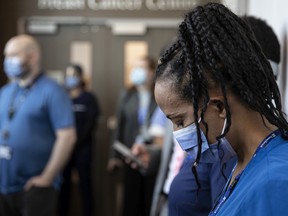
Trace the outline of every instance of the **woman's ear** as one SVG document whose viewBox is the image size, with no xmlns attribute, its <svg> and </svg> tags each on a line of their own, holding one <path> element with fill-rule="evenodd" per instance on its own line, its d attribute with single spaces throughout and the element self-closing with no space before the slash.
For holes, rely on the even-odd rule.
<svg viewBox="0 0 288 216">
<path fill-rule="evenodd" d="M 223 98 L 217 97 L 212 97 L 214 98 L 210 98 L 209 104 L 215 107 L 215 108 L 219 114 L 219 117 L 224 118 L 226 118 L 226 111 Z"/>
</svg>

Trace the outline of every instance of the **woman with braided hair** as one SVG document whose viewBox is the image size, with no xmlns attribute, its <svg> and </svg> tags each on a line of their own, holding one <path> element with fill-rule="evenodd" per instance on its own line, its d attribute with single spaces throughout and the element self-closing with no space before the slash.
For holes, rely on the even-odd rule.
<svg viewBox="0 0 288 216">
<path fill-rule="evenodd" d="M 245 21 L 234 14 L 222 4 L 210 3 L 204 6 L 197 7 L 187 14 L 179 27 L 179 33 L 177 41 L 166 52 L 160 59 L 156 74 L 155 97 L 159 106 L 174 125 L 174 136 L 183 149 L 189 153 L 194 161 L 191 168 L 198 186 L 196 197 L 200 199 L 203 187 L 199 165 L 205 158 L 205 154 L 210 153 L 210 157 L 219 157 L 222 161 L 228 151 L 221 156 L 221 146 L 232 147 L 236 153 L 238 161 L 229 178 L 226 185 L 215 203 L 209 215 L 234 215 L 257 216 L 286 215 L 286 199 L 288 195 L 288 124 L 283 113 L 279 91 L 270 65 L 258 44 L 252 31 Z M 181 215 L 176 209 L 172 215 Z M 168 197 L 173 196 L 171 189 Z M 189 207 L 193 212 L 193 203 Z"/>
</svg>

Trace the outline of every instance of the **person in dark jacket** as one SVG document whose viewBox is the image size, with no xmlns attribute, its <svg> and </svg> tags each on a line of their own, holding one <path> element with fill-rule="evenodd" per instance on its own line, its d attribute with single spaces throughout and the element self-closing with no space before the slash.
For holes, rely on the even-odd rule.
<svg viewBox="0 0 288 216">
<path fill-rule="evenodd" d="M 154 77 L 156 66 L 156 61 L 150 57 L 145 57 L 136 62 L 130 76 L 133 86 L 121 94 L 119 101 L 117 111 L 117 120 L 118 124 L 116 129 L 113 141 L 119 141 L 131 149 L 134 144 L 140 144 L 148 145 L 162 142 L 162 137 L 151 137 L 148 132 L 152 117 L 156 109 L 157 105 L 155 101 L 153 92 L 154 88 Z M 152 196 L 156 177 L 156 173 L 149 175 L 144 174 L 137 169 L 133 169 L 130 165 L 124 163 L 124 177 L 123 181 L 124 186 L 123 209 L 123 216 L 148 216 L 152 200 Z M 122 156 L 118 153 L 112 150 L 112 154 L 107 167 L 110 172 L 122 164 Z"/>
</svg>

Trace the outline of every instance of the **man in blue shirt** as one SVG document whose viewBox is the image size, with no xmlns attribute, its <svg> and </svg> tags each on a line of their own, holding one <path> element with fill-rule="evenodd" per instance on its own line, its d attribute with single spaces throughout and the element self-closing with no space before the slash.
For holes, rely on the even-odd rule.
<svg viewBox="0 0 288 216">
<path fill-rule="evenodd" d="M 56 191 L 60 185 L 60 172 L 68 159 L 73 148 L 75 138 L 74 119 L 70 100 L 65 90 L 53 81 L 48 78 L 41 72 L 40 59 L 41 56 L 40 49 L 35 39 L 27 35 L 19 35 L 9 40 L 5 47 L 4 71 L 12 81 L 0 90 L 0 215 L 25 215 L 34 216 L 55 215 L 57 195 Z"/>
</svg>

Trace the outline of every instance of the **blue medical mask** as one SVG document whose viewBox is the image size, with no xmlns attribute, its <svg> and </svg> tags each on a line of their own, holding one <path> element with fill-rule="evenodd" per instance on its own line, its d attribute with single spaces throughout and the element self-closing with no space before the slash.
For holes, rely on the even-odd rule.
<svg viewBox="0 0 288 216">
<path fill-rule="evenodd" d="M 130 79 L 132 84 L 137 86 L 145 84 L 147 80 L 147 72 L 144 68 L 140 67 L 137 67 L 133 69 L 130 75 Z"/>
<path fill-rule="evenodd" d="M 24 75 L 24 68 L 23 70 L 21 59 L 18 57 L 5 57 L 4 64 L 4 70 L 8 78 L 15 78 L 20 77 L 23 73 Z"/>
<path fill-rule="evenodd" d="M 204 162 L 214 162 L 219 159 L 220 159 L 225 162 L 227 161 L 236 155 L 236 153 L 229 142 L 226 138 L 227 137 L 224 137 L 220 139 L 220 143 L 218 147 L 218 141 L 215 142 L 217 143 L 211 144 L 209 146 L 209 151 L 207 151 L 201 156 L 204 156 L 200 159 Z M 225 133 L 224 132 L 226 127 L 227 120 L 225 117 L 224 124 L 222 130 L 221 135 Z"/>
<path fill-rule="evenodd" d="M 198 151 L 198 141 L 196 124 L 194 123 L 190 125 L 184 128 L 173 132 L 174 137 L 175 139 L 183 150 L 184 151 L 185 151 L 189 154 L 195 159 Z M 201 153 L 202 153 L 208 149 L 209 149 L 209 145 L 207 140 L 202 130 L 200 129 L 201 136 L 202 142 L 202 146 Z"/>
<path fill-rule="evenodd" d="M 218 147 L 218 142 L 209 145 L 206 137 L 201 129 L 200 130 L 202 142 L 202 147 L 201 152 L 203 156 L 201 159 L 202 162 L 213 162 L 219 159 L 219 149 L 220 147 L 223 151 L 224 155 L 223 157 L 231 158 L 232 157 L 236 154 L 230 144 L 225 137 L 221 138 L 221 140 L 219 148 Z M 175 139 L 184 151 L 185 151 L 189 154 L 194 158 L 196 159 L 197 154 L 198 150 L 198 142 L 196 124 L 194 123 L 184 128 L 174 132 L 173 133 Z M 223 134 L 225 129 L 227 120 L 225 119 L 221 135 Z M 208 150 L 209 148 L 209 151 L 205 151 Z"/>
<path fill-rule="evenodd" d="M 71 89 L 79 86 L 80 82 L 80 79 L 78 77 L 74 76 L 67 76 L 65 79 L 65 86 L 69 89 Z"/>
</svg>

